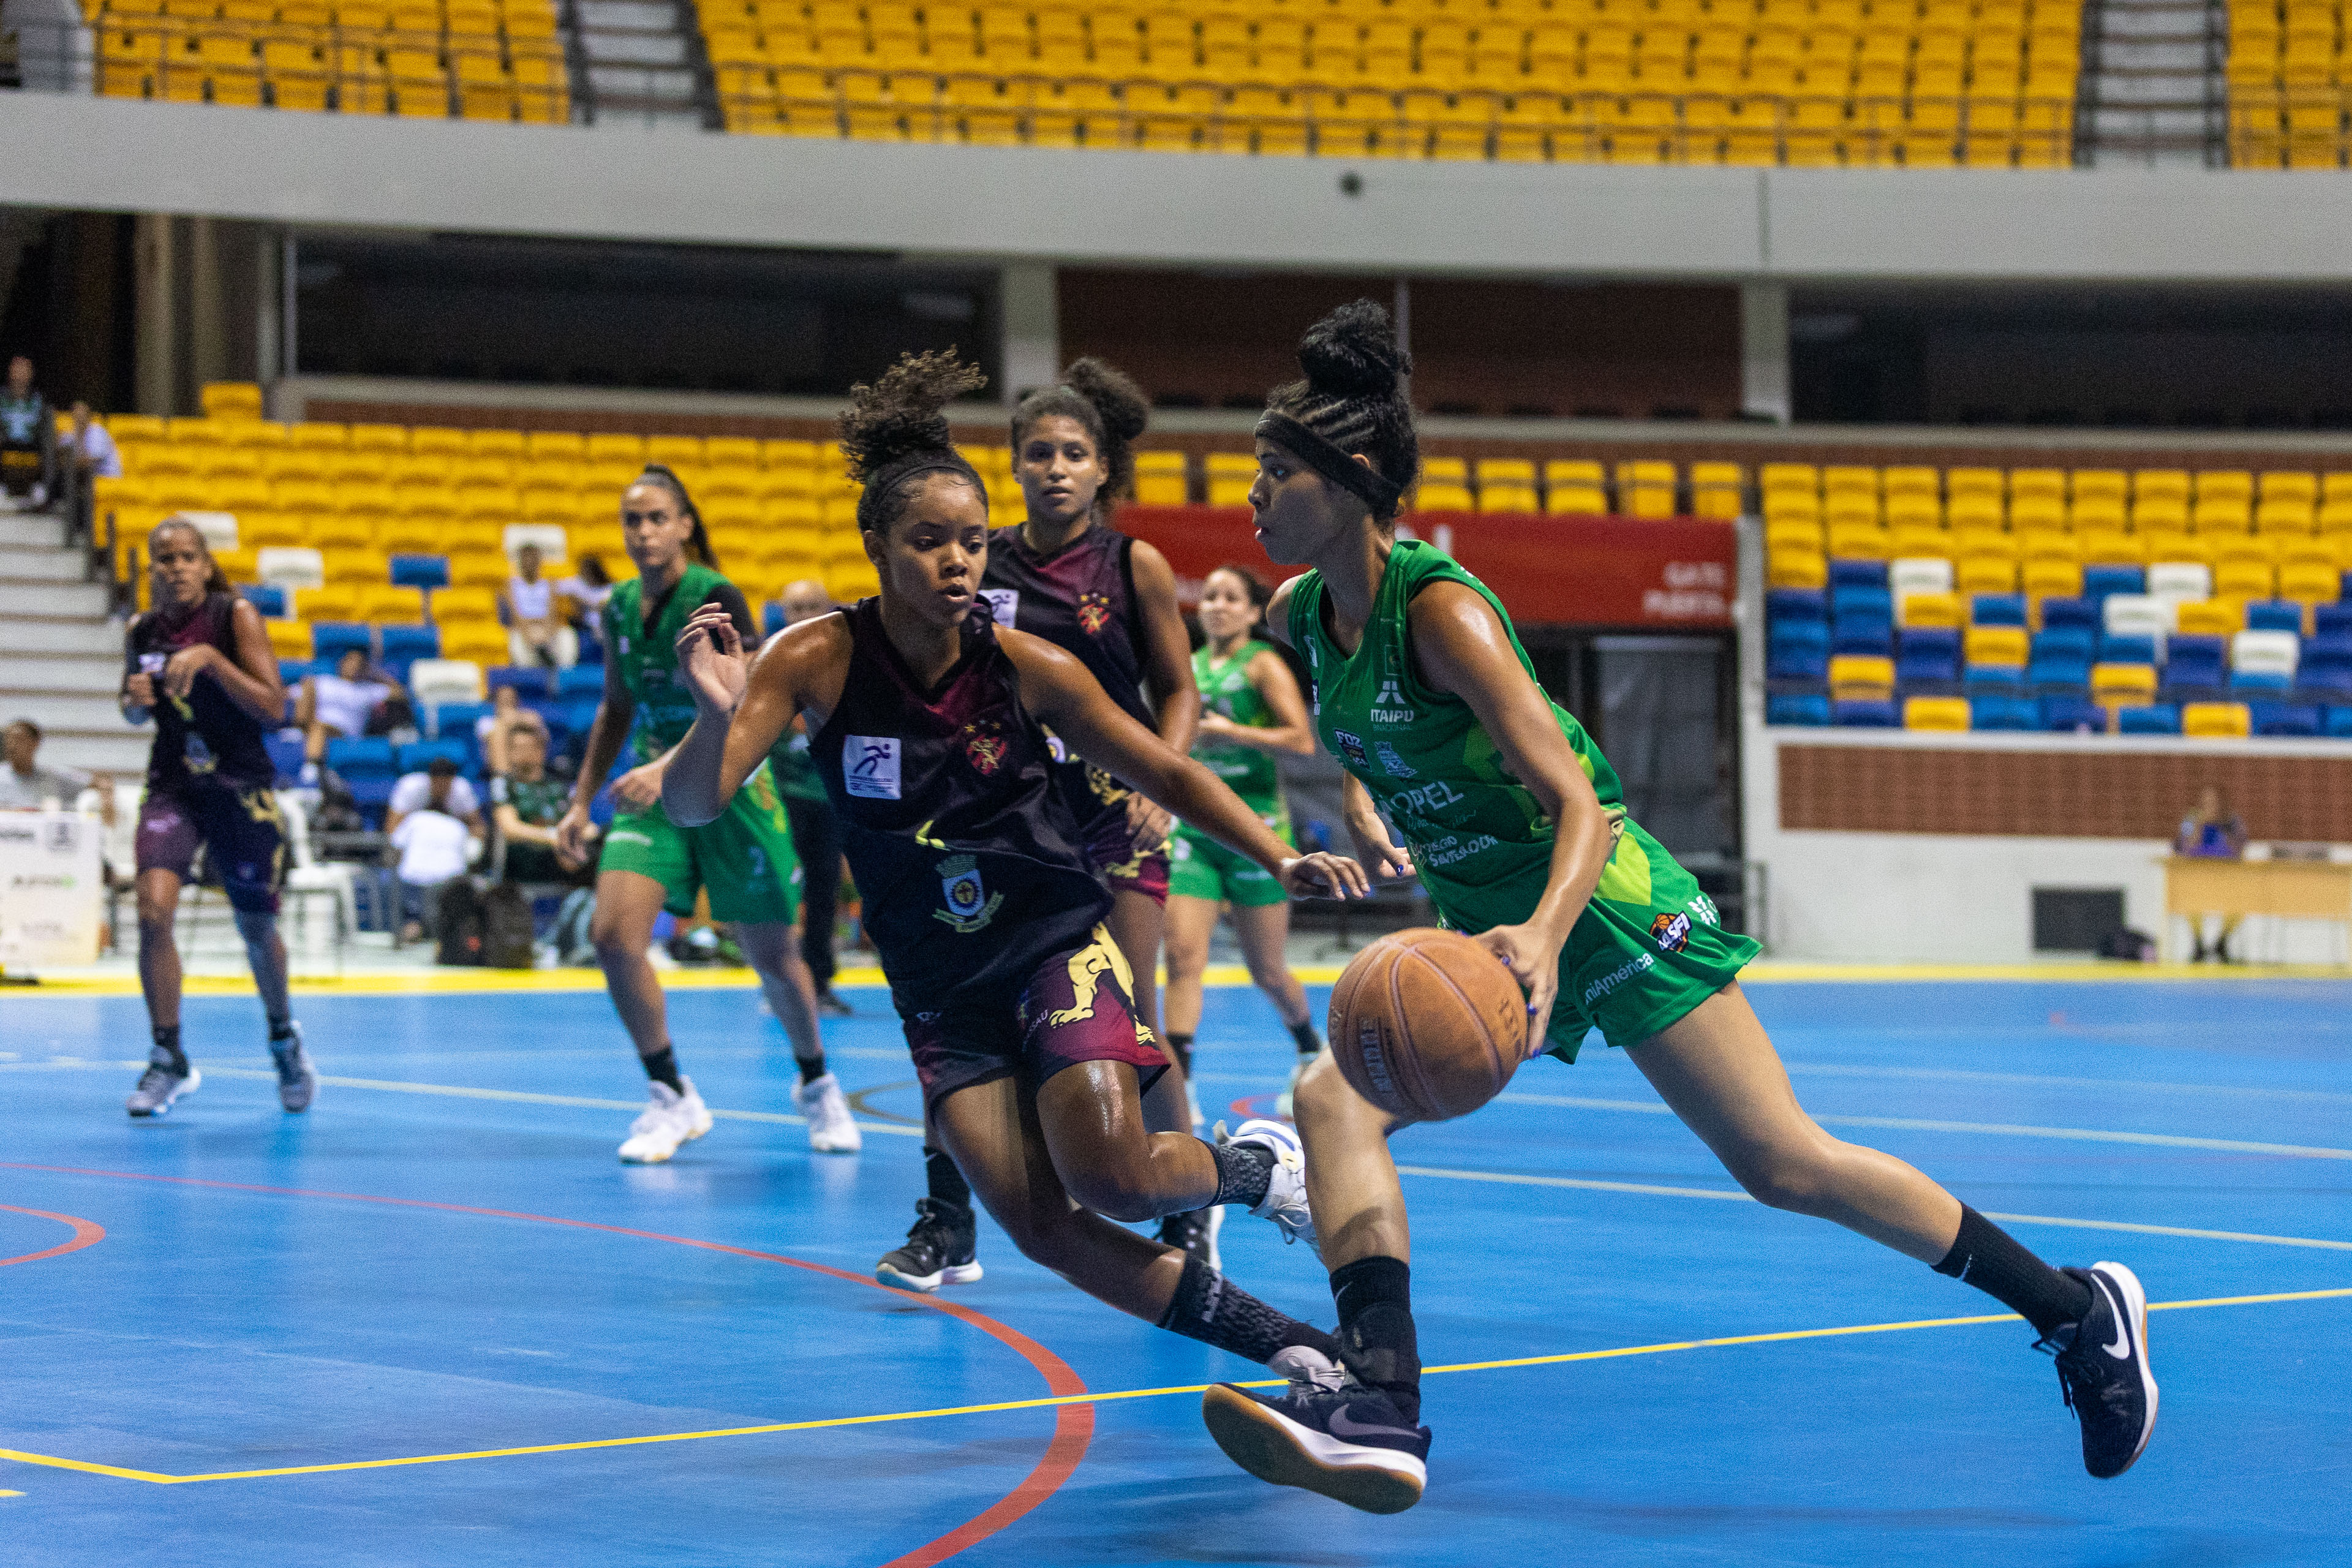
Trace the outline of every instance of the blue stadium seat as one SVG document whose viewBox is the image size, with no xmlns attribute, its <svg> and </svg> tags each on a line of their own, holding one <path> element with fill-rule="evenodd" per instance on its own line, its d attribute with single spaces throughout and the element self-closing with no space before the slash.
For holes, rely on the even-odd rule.
<svg viewBox="0 0 2352 1568">
<path fill-rule="evenodd" d="M 1971 619 L 1973 625 L 2022 626 L 2026 625 L 2026 603 L 2023 595 L 2015 594 L 1982 594 L 1972 596 Z"/>
<path fill-rule="evenodd" d="M 1831 595 L 1832 639 L 1832 651 L 1838 654 L 1885 655 L 1889 652 L 1893 630 L 1893 602 L 1885 587 L 1846 586 L 1832 589 Z"/>
<path fill-rule="evenodd" d="M 786 624 L 783 608 L 779 601 L 770 600 L 764 604 L 761 613 L 762 637 L 772 637 L 783 628 Z M 1775 591 L 1775 596 L 1780 591 Z"/>
<path fill-rule="evenodd" d="M 2325 710 L 2324 731 L 2329 738 L 2352 738 L 2352 705 L 2328 706 Z"/>
<path fill-rule="evenodd" d="M 474 760 L 472 738 L 469 732 L 462 739 L 453 735 L 446 735 L 436 739 L 411 742 L 397 748 L 397 768 L 402 774 L 424 771 L 436 757 L 446 757 L 457 765 L 462 772 L 471 772 Z"/>
<path fill-rule="evenodd" d="M 1826 696 L 1816 693 L 1779 693 L 1768 695 L 1767 723 L 1776 725 L 1828 726 L 1832 719 L 1830 701 Z"/>
<path fill-rule="evenodd" d="M 1882 561 L 1832 559 L 1829 563 L 1828 581 L 1832 592 L 1841 587 L 1886 587 L 1888 584 L 1888 564 Z"/>
<path fill-rule="evenodd" d="M 292 787 L 298 781 L 305 760 L 303 740 L 299 734 L 275 731 L 265 735 L 264 745 L 276 771 L 275 785 L 278 788 Z"/>
<path fill-rule="evenodd" d="M 1825 679 L 1830 653 L 1829 627 L 1818 621 L 1773 625 L 1768 637 L 1768 679 L 1820 680 Z"/>
<path fill-rule="evenodd" d="M 390 581 L 394 584 L 429 590 L 448 586 L 449 570 L 446 556 L 434 554 L 394 554 L 390 559 Z"/>
<path fill-rule="evenodd" d="M 2045 629 L 2032 636 L 2027 679 L 2034 687 L 2087 688 L 2093 651 L 2093 632 L 2089 625 L 2064 625 L 2051 628 L 2045 622 Z"/>
<path fill-rule="evenodd" d="M 2118 710 L 2118 729 L 2124 734 L 2162 734 L 2176 735 L 2181 732 L 2179 707 L 2170 704 L 2124 706 Z"/>
<path fill-rule="evenodd" d="M 1838 700 L 1832 704 L 1832 721 L 1840 727 L 1870 727 L 1898 728 L 1901 722 L 1895 702 L 1887 700 Z"/>
<path fill-rule="evenodd" d="M 428 733 L 436 736 L 450 733 L 461 733 L 469 739 L 473 736 L 477 721 L 494 712 L 489 703 L 466 702 L 434 705 L 425 716 Z"/>
<path fill-rule="evenodd" d="M 2288 601 L 2252 601 L 2246 605 L 2245 629 L 2286 631 L 2300 636 L 2304 629 L 2303 609 L 2299 604 Z"/>
<path fill-rule="evenodd" d="M 378 736 L 349 738 L 338 737 L 327 740 L 324 758 L 326 765 L 351 784 L 366 778 L 396 779 L 394 745 L 388 739 Z"/>
<path fill-rule="evenodd" d="M 2098 662 L 2154 665 L 2157 661 L 2155 640 L 2152 637 L 2127 635 L 2102 635 L 2099 641 Z"/>
<path fill-rule="evenodd" d="M 2314 637 L 2324 637 L 2336 636 L 2352 637 L 2352 602 L 2332 605 L 2319 605 L 2314 610 Z"/>
<path fill-rule="evenodd" d="M 1766 605 L 1769 624 L 1808 620 L 1826 623 L 1829 614 L 1827 595 L 1822 590 L 1780 588 L 1768 591 Z"/>
<path fill-rule="evenodd" d="M 1970 697 L 1971 728 L 1978 731 L 2032 731 L 2040 728 L 2040 710 L 2031 698 L 2000 694 L 1977 694 Z"/>
<path fill-rule="evenodd" d="M 1965 672 L 1965 683 L 1971 692 L 1984 691 L 1993 694 L 2023 692 L 2026 688 L 2026 672 L 2023 667 L 1974 664 L 1968 667 Z"/>
<path fill-rule="evenodd" d="M 1956 628 L 1906 627 L 1898 634 L 1896 651 L 1896 679 L 1900 684 L 1927 683 L 1951 683 L 1959 679 L 1960 634 Z"/>
<path fill-rule="evenodd" d="M 330 672 L 348 650 L 355 649 L 373 658 L 374 650 L 373 632 L 369 626 L 358 623 L 321 622 L 313 624 L 313 658 L 323 663 Z"/>
<path fill-rule="evenodd" d="M 2114 564 L 2087 564 L 2083 569 L 2083 597 L 2095 605 L 2100 605 L 2107 596 L 2117 595 L 2138 595 L 2145 592 L 2146 574 L 2144 568 L 2134 565 Z"/>
<path fill-rule="evenodd" d="M 2040 730 L 2054 732 L 2105 732 L 2107 727 L 2106 711 L 2101 704 L 2079 694 L 2059 693 L 2039 699 Z"/>
<path fill-rule="evenodd" d="M 346 779 L 345 783 L 366 825 L 371 828 L 380 828 L 392 793 L 398 782 L 394 777 L 371 775 L 354 779 Z"/>
<path fill-rule="evenodd" d="M 494 694 L 500 686 L 514 687 L 520 697 L 544 693 L 546 689 L 546 673 L 543 669 L 525 667 L 498 666 L 486 670 L 484 689 Z"/>
<path fill-rule="evenodd" d="M 438 629 L 431 625 L 393 624 L 379 626 L 382 663 L 399 679 L 405 682 L 412 666 L 418 658 L 438 658 L 440 642 Z"/>
<path fill-rule="evenodd" d="M 2193 689 L 2199 690 L 2218 690 L 2226 683 L 2226 646 L 2223 638 L 2212 636 L 2176 634 L 2167 638 L 2166 659 L 2161 673 L 2161 684 L 2168 689 Z"/>
<path fill-rule="evenodd" d="M 591 694 L 569 697 L 561 704 L 556 716 L 565 730 L 575 735 L 584 737 L 593 724 L 602 699 L 596 694 Z"/>
<path fill-rule="evenodd" d="M 2278 701 L 2257 700 L 2250 704 L 2252 733 L 2260 736 L 2312 737 L 2321 733 L 2322 710 L 2316 706 Z"/>
<path fill-rule="evenodd" d="M 2076 627 L 2095 632 L 2101 625 L 2101 608 L 2082 598 L 2050 597 L 2042 600 L 2042 618 L 2044 630 Z"/>
<path fill-rule="evenodd" d="M 315 672 L 312 660 L 282 659 L 278 662 L 282 684 L 288 689 L 289 703 L 292 700 L 293 690 L 304 678 Z"/>
<path fill-rule="evenodd" d="M 568 698 L 584 693 L 601 696 L 604 679 L 603 666 L 574 666 L 559 672 L 557 689 L 559 696 Z"/>
<path fill-rule="evenodd" d="M 257 612 L 267 617 L 283 617 L 288 614 L 287 595 L 283 586 L 274 584 L 249 584 L 239 585 L 238 592 L 247 601 L 254 605 Z"/>
<path fill-rule="evenodd" d="M 2232 693 L 2244 694 L 2269 693 L 2275 694 L 2277 700 L 2283 700 L 2292 688 L 2293 681 L 2286 675 L 2264 671 L 2247 671 L 2233 668 L 2230 674 L 2228 688 Z"/>
<path fill-rule="evenodd" d="M 2305 642 L 2297 670 L 2297 686 L 2309 694 L 2316 694 L 2322 701 L 2352 700 L 2352 635 L 2330 634 L 2310 637 Z"/>
</svg>

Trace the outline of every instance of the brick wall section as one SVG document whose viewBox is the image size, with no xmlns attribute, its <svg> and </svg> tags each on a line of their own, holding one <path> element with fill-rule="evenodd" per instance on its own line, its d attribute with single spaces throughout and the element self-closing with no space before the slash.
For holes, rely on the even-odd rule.
<svg viewBox="0 0 2352 1568">
<path fill-rule="evenodd" d="M 2217 786 L 2255 840 L 2352 842 L 2352 758 L 2162 752 L 1986 751 L 1782 743 L 1779 749 L 1780 826 L 1785 830 L 2169 839 L 2205 786 Z"/>
</svg>

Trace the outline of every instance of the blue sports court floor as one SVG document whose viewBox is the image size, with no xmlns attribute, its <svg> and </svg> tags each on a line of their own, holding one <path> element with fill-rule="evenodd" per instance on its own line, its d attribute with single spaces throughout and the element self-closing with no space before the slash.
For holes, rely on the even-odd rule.
<svg viewBox="0 0 2352 1568">
<path fill-rule="evenodd" d="M 1761 983 L 1750 989 L 1810 1107 L 1836 1131 L 1908 1157 L 2059 1261 L 2127 1260 L 2148 1284 L 2163 1415 L 2149 1454 L 2119 1482 L 2089 1481 L 2051 1368 L 1990 1300 L 1842 1232 L 1746 1202 L 1615 1052 L 1528 1068 L 1503 1105 L 1397 1141 L 1416 1220 L 1415 1281 L 1435 1446 L 1423 1504 L 1390 1519 L 1255 1483 L 1226 1464 L 1199 1426 L 1196 1385 L 1254 1369 L 1105 1310 L 1021 1259 L 984 1224 L 985 1281 L 924 1301 L 867 1282 L 920 1189 L 912 1079 L 875 989 L 827 1037 L 870 1131 L 862 1156 L 814 1156 L 789 1117 L 790 1057 L 749 990 L 679 990 L 671 998 L 679 1054 L 722 1120 L 669 1167 L 627 1169 L 613 1158 L 643 1083 L 600 992 L 310 995 L 299 1007 L 327 1084 L 306 1118 L 278 1110 L 249 997 L 192 998 L 187 1035 L 207 1082 L 160 1124 L 122 1115 L 145 1036 L 136 995 L 10 996 L 0 1026 L 0 1563 L 79 1564 L 1304 1564 L 1325 1568 L 1513 1563 L 2303 1564 L 2352 1560 L 2352 983 L 2232 981 Z M 1255 992 L 1214 990 L 1199 1056 L 1205 1100 L 1266 1104 L 1289 1047 Z M 1245 1215 L 1223 1232 L 1228 1272 L 1291 1310 L 1329 1321 L 1323 1272 Z"/>
</svg>

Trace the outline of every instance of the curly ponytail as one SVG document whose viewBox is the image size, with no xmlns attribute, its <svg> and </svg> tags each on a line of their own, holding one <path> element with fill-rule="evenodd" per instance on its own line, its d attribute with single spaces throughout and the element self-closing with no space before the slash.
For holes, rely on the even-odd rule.
<svg viewBox="0 0 2352 1568">
<path fill-rule="evenodd" d="M 912 500 L 919 479 L 945 472 L 972 486 L 986 506 L 986 486 L 975 469 L 955 448 L 944 406 L 955 397 L 984 387 L 987 378 L 977 369 L 961 363 L 952 349 L 920 354 L 907 353 L 874 384 L 853 386 L 851 405 L 840 416 L 841 440 L 851 477 L 864 486 L 856 514 L 860 531 L 886 534 Z"/>
<path fill-rule="evenodd" d="M 1060 384 L 1033 392 L 1020 402 L 1011 420 L 1011 440 L 1016 455 L 1036 424 L 1046 417 L 1066 416 L 1087 430 L 1105 476 L 1095 500 L 1097 516 L 1107 516 L 1115 501 L 1130 489 L 1134 472 L 1132 443 L 1148 427 L 1150 401 L 1133 380 L 1106 362 L 1088 356 L 1070 363 Z"/>
</svg>

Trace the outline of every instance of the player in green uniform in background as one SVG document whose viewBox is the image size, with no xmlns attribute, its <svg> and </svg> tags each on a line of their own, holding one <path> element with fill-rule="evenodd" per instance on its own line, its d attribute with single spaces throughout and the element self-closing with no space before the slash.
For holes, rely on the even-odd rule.
<svg viewBox="0 0 2352 1568">
<path fill-rule="evenodd" d="M 1309 754 L 1315 747 L 1305 702 L 1288 666 L 1271 645 L 1258 638 L 1270 590 L 1245 568 L 1228 564 L 1205 578 L 1197 615 L 1207 641 L 1192 657 L 1202 710 L 1192 752 L 1241 797 L 1286 844 L 1293 841 L 1275 754 Z M 1180 825 L 1171 843 L 1171 868 L 1167 921 L 1166 1020 L 1169 1043 L 1188 1053 L 1202 1012 L 1202 977 L 1220 907 L 1226 906 L 1250 977 L 1274 1005 L 1297 1047 L 1297 1061 L 1276 1110 L 1287 1117 L 1297 1077 L 1321 1048 L 1304 989 L 1287 966 L 1288 900 L 1269 874 L 1188 825 Z"/>
<path fill-rule="evenodd" d="M 811 973 L 819 1014 L 846 1016 L 854 1010 L 831 989 L 836 969 L 835 937 L 838 896 L 842 882 L 843 845 L 840 826 L 811 761 L 806 727 L 796 721 L 770 752 L 769 766 L 790 818 L 793 844 L 803 868 L 802 952 Z M 801 578 L 787 584 L 778 597 L 786 626 L 835 612 L 830 595 L 821 581 Z"/>
<path fill-rule="evenodd" d="M 677 676 L 675 645 L 692 612 L 709 602 L 726 607 L 748 643 L 755 634 L 743 595 L 718 572 L 704 526 L 679 480 L 666 468 L 651 465 L 623 494 L 625 545 L 640 575 L 615 587 L 601 611 L 606 658 L 604 688 L 571 806 L 556 827 L 560 846 L 574 856 L 584 854 L 590 805 L 627 742 L 637 764 L 613 783 L 618 813 L 603 837 L 591 933 L 615 1007 L 636 1046 L 648 1079 L 649 1102 L 618 1151 L 625 1163 L 660 1163 L 712 1126 L 711 1114 L 676 1061 L 660 985 L 646 954 L 657 914 L 692 915 L 698 891 L 708 891 L 712 919 L 734 924 L 736 938 L 791 1041 L 802 1074 L 793 1100 L 808 1121 L 812 1147 L 823 1152 L 855 1152 L 861 1141 L 836 1079 L 825 1068 L 809 973 L 796 947 L 801 872 L 783 805 L 764 765 L 718 820 L 695 829 L 675 827 L 660 805 L 661 784 L 672 751 L 694 721 L 694 700 Z"/>
<path fill-rule="evenodd" d="M 1735 980 L 1757 944 L 1719 928 L 1713 906 L 1664 849 L 1627 817 L 1615 776 L 1579 723 L 1548 699 L 1496 595 L 1438 550 L 1396 537 L 1396 510 L 1419 469 L 1417 433 L 1401 384 L 1411 365 L 1379 307 L 1359 300 L 1318 322 L 1298 353 L 1307 379 L 1276 390 L 1255 432 L 1260 473 L 1250 492 L 1261 542 L 1274 561 L 1311 566 L 1275 594 L 1269 624 L 1307 658 L 1318 734 L 1349 772 L 1345 821 L 1366 868 L 1385 878 L 1415 871 L 1447 925 L 1477 935 L 1528 991 L 1529 1047 L 1571 1060 L 1590 1026 L 1629 1054 L 1665 1102 L 1760 1203 L 1834 1221 L 1990 1293 L 2034 1325 L 2081 1422 L 2085 1468 L 2103 1479 L 2128 1468 L 2151 1434 L 2158 1402 L 2143 1342 L 2147 1299 L 2130 1270 L 2114 1263 L 2056 1270 L 1907 1163 L 1830 1136 L 1800 1108 L 1776 1051 Z M 1422 1426 L 1405 1204 L 1386 1142 L 1391 1119 L 1354 1093 L 1327 1057 L 1301 1079 L 1295 1102 L 1319 1251 L 1331 1274 L 1347 1379 L 1339 1388 L 1297 1383 L 1275 1397 L 1221 1384 L 1204 1397 L 1204 1415 L 1221 1447 L 1253 1473 L 1381 1512 L 1410 1507 L 1423 1490 L 1430 1432 Z"/>
</svg>

